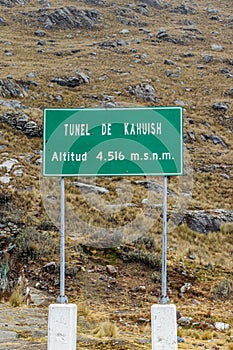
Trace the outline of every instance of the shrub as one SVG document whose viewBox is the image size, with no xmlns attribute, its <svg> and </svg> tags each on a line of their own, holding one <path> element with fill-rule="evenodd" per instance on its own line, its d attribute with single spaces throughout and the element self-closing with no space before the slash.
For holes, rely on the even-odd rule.
<svg viewBox="0 0 233 350">
<path fill-rule="evenodd" d="M 225 223 L 221 225 L 220 230 L 223 234 L 232 234 L 233 232 L 233 223 L 228 222 L 230 223 Z"/>
<path fill-rule="evenodd" d="M 23 296 L 20 291 L 18 287 L 16 287 L 10 297 L 9 302 L 12 307 L 17 307 L 22 305 L 23 300 Z"/>
<path fill-rule="evenodd" d="M 144 236 L 140 237 L 132 243 L 136 244 L 134 245 L 137 247 L 142 249 L 143 248 L 147 250 L 154 250 L 155 248 L 155 241 L 154 237 L 148 236 Z"/>
<path fill-rule="evenodd" d="M 112 337 L 110 338 L 116 337 L 117 332 L 117 328 L 115 324 L 109 321 L 104 321 L 106 322 L 102 322 L 96 329 L 94 329 L 93 333 L 99 338 L 108 337 Z"/>
<path fill-rule="evenodd" d="M 154 253 L 142 250 L 136 250 L 134 251 L 130 251 L 125 258 L 131 262 L 139 262 L 151 268 L 154 268 L 158 270 L 161 268 L 161 259 L 159 255 Z"/>
<path fill-rule="evenodd" d="M 47 232 L 41 233 L 34 227 L 26 227 L 18 234 L 15 240 L 15 244 L 17 255 L 20 259 L 25 259 L 27 260 L 32 259 L 36 259 L 44 255 L 50 255 L 55 252 L 56 246 L 55 242 L 50 236 Z"/>
<path fill-rule="evenodd" d="M 162 279 L 161 273 L 160 273 L 156 271 L 154 271 L 151 276 L 152 281 L 155 283 L 160 283 Z"/>
<path fill-rule="evenodd" d="M 224 300 L 229 299 L 233 299 L 233 284 L 232 280 L 225 279 L 214 286 L 212 293 L 213 297 L 217 299 Z"/>
</svg>

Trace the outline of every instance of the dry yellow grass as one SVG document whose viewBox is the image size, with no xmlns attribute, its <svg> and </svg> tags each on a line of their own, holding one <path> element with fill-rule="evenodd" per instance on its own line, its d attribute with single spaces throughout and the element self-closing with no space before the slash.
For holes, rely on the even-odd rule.
<svg viewBox="0 0 233 350">
<path fill-rule="evenodd" d="M 221 23 L 209 20 L 206 9 L 209 5 L 203 0 L 198 1 L 197 15 L 175 15 L 166 10 L 151 10 L 151 18 L 137 14 L 140 20 L 149 23 L 146 27 L 152 34 L 152 39 L 138 26 L 127 26 L 118 21 L 108 0 L 106 8 L 99 7 L 99 11 L 104 13 L 104 22 L 91 32 L 86 30 L 64 30 L 46 31 L 44 52 L 39 53 L 37 43 L 39 39 L 33 34 L 37 27 L 22 24 L 20 11 L 36 11 L 39 2 L 33 0 L 25 7 L 3 8 L 2 15 L 8 24 L 1 27 L 0 51 L 1 79 L 6 79 L 9 74 L 15 79 L 27 81 L 27 73 L 36 72 L 35 80 L 40 85 L 30 88 L 28 95 L 20 100 L 27 107 L 25 111 L 31 119 L 42 125 L 42 111 L 44 107 L 67 108 L 98 107 L 102 105 L 103 95 L 111 95 L 119 105 L 128 106 L 151 105 L 129 94 L 128 87 L 145 82 L 154 86 L 160 99 L 159 105 L 174 105 L 175 101 L 183 100 L 185 109 L 185 130 L 194 131 L 197 140 L 186 145 L 186 155 L 194 172 L 189 177 L 169 179 L 169 188 L 177 194 L 183 188 L 190 190 L 190 200 L 181 194 L 178 200 L 169 196 L 168 203 L 169 208 L 204 209 L 232 209 L 233 184 L 232 169 L 233 150 L 232 137 L 232 98 L 223 94 L 232 87 L 232 79 L 228 79 L 219 70 L 224 67 L 233 68 L 225 61 L 232 58 L 232 30 L 230 22 L 229 1 L 212 2 L 211 7 L 217 7 L 222 17 Z M 223 320 L 233 326 L 230 301 L 212 301 L 212 289 L 225 278 L 232 279 L 232 223 L 221 226 L 221 232 L 204 235 L 192 231 L 185 226 L 172 229 L 168 236 L 168 266 L 173 299 L 182 314 L 204 320 L 211 310 L 211 320 Z M 94 236 L 77 225 L 75 219 L 79 215 L 94 227 L 111 228 L 123 227 L 137 217 L 134 228 L 138 232 L 143 226 L 156 241 L 155 253 L 161 253 L 161 219 L 159 210 L 154 223 L 147 228 L 147 224 L 139 214 L 147 209 L 141 207 L 141 202 L 149 194 L 144 188 L 135 185 L 134 178 L 125 180 L 121 178 L 97 178 L 96 184 L 108 188 L 109 194 L 100 196 L 83 196 L 80 191 L 72 186 L 73 179 L 66 180 L 67 203 L 74 209 L 68 228 L 68 259 L 75 259 L 76 254 L 72 249 L 78 234 L 83 241 Z M 11 172 L 12 180 L 9 186 L 1 185 L 1 191 L 12 194 L 13 206 L 23 211 L 23 221 L 36 225 L 48 220 L 41 197 L 40 181 L 41 167 L 34 162 L 37 156 L 34 152 L 42 149 L 41 138 L 30 139 L 1 122 L 1 143 L 9 147 L 1 151 L 0 160 L 15 157 L 24 168 L 23 177 L 17 177 Z M 97 292 L 90 282 L 84 279 L 88 298 L 94 299 L 92 307 L 85 303 L 80 304 L 80 312 L 83 319 L 82 329 L 85 335 L 95 328 L 99 319 L 109 320 L 106 333 L 103 326 L 98 328 L 97 335 L 109 334 L 114 320 L 113 312 L 121 306 L 114 304 L 114 300 L 106 306 L 105 292 Z M 209 330 L 182 329 L 178 333 L 185 338 L 185 343 L 179 345 L 179 349 L 202 348 L 210 344 L 225 350 L 233 349 L 231 334 Z M 183 35 L 193 35 L 182 22 L 186 19 L 192 20 L 201 33 L 195 35 L 205 40 L 193 39 L 187 46 L 157 41 L 156 35 L 161 27 L 165 28 L 168 34 L 177 38 Z M 155 301 L 154 289 L 132 305 L 129 287 L 133 280 L 129 279 L 121 283 L 125 293 L 120 294 L 126 308 L 139 309 L 149 317 L 151 303 Z M 129 322 L 129 327 L 117 320 L 117 337 L 129 340 L 133 350 L 135 336 L 149 332 L 145 325 L 135 327 L 135 318 L 131 315 L 125 317 L 125 322 Z M 61 76 L 73 76 L 76 71 L 83 71 L 91 78 L 90 84 L 71 89 L 51 84 L 51 78 Z M 181 299 L 177 292 L 184 281 L 182 273 L 177 276 L 177 270 L 195 276 L 190 294 Z M 113 49 L 103 49 L 97 44 L 103 41 L 112 41 L 122 39 L 129 42 L 122 54 Z M 224 148 L 209 141 L 203 142 L 199 134 L 215 134 L 222 137 L 228 147 Z M 128 201 L 128 196 L 136 207 L 114 211 L 106 208 L 108 203 L 121 204 Z M 213 110 L 212 105 L 221 101 L 228 102 L 229 108 L 226 114 Z M 183 72 L 180 78 L 166 76 L 165 71 L 170 69 L 176 72 L 179 66 Z M 205 65 L 205 69 L 199 69 L 203 64 L 202 54 L 212 54 L 214 61 Z M 77 3 L 67 0 L 66 5 L 92 9 L 82 1 Z M 220 43 L 225 48 L 223 52 L 210 51 L 213 43 Z M 52 9 L 64 6 L 64 1 L 51 0 Z M 174 60 L 175 66 L 164 65 L 164 58 Z M 135 349 L 150 349 L 148 344 L 137 344 Z M 158 204 L 162 197 L 150 195 L 150 199 Z M 151 277 L 152 271 L 144 272 L 146 284 Z M 125 0 L 118 0 L 116 6 L 127 7 Z M 5 49 L 11 50 L 14 56 L 5 56 Z M 193 52 L 194 57 L 184 57 L 184 52 Z M 46 184 L 43 191 L 51 190 L 52 184 Z M 121 29 L 129 28 L 129 34 L 122 34 Z M 72 49 L 81 50 L 76 55 L 71 54 Z M 171 6 L 176 6 L 179 2 L 170 0 Z M 62 102 L 55 100 L 58 95 L 62 96 Z M 208 170 L 210 166 L 218 165 L 215 170 Z M 57 241 L 59 234 L 51 232 Z M 1 114 L 9 109 L 1 107 Z M 59 220 L 59 211 L 53 214 Z M 193 303 L 194 299 L 199 300 L 198 306 Z M 63 52 L 59 58 L 55 52 Z M 123 189 L 119 198 L 119 186 Z M 190 259 L 190 255 L 196 257 L 194 261 Z M 155 283 L 155 290 L 161 287 Z M 125 232 L 131 234 L 127 226 Z M 97 258 L 93 253 L 94 264 Z M 134 42 L 135 37 L 141 44 Z M 120 298 L 116 292 L 115 298 Z"/>
</svg>

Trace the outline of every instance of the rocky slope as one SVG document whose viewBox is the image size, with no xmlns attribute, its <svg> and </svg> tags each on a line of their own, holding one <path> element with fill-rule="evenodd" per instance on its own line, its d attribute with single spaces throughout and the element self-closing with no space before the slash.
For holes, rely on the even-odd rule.
<svg viewBox="0 0 233 350">
<path fill-rule="evenodd" d="M 142 0 L 138 1 L 78 0 L 58 1 L 36 0 L 26 1 L 0 0 L 0 190 L 0 225 L 1 289 L 11 293 L 24 265 L 26 277 L 30 285 L 53 296 L 58 293 L 58 271 L 59 183 L 53 178 L 51 182 L 41 176 L 43 119 L 43 108 L 129 107 L 136 106 L 180 106 L 184 107 L 185 176 L 169 179 L 168 213 L 169 293 L 173 301 L 178 303 L 181 312 L 193 318 L 180 331 L 186 342 L 180 346 L 184 348 L 203 346 L 210 349 L 232 349 L 232 333 L 228 330 L 215 336 L 215 322 L 219 320 L 221 308 L 226 305 L 224 316 L 220 320 L 231 326 L 232 316 L 229 310 L 232 296 L 233 148 L 232 136 L 233 128 L 233 77 L 232 40 L 233 18 L 231 0 L 215 1 Z M 68 293 L 72 301 L 87 299 L 87 309 L 94 308 L 104 319 L 108 318 L 120 329 L 118 343 L 111 342 L 105 348 L 120 348 L 121 341 L 136 349 L 147 349 L 149 340 L 148 329 L 149 307 L 160 295 L 160 265 L 158 261 L 161 251 L 161 178 L 123 178 L 66 179 L 67 227 L 67 277 Z M 81 326 L 85 337 L 96 324 L 95 316 L 84 313 Z M 227 292 L 216 302 L 216 285 L 227 280 Z M 135 243 L 143 234 L 150 238 L 139 247 Z M 128 238 L 125 247 L 120 238 L 123 226 Z M 119 268 L 113 275 L 105 267 L 109 265 Z M 107 307 L 105 315 L 101 314 L 108 290 Z M 185 294 L 179 290 L 187 283 L 191 286 Z M 133 331 L 138 340 L 134 346 L 131 337 Z M 54 261 L 54 270 L 43 266 Z M 129 310 L 133 308 L 139 316 L 135 318 Z M 119 300 L 119 292 L 124 301 Z"/>
</svg>

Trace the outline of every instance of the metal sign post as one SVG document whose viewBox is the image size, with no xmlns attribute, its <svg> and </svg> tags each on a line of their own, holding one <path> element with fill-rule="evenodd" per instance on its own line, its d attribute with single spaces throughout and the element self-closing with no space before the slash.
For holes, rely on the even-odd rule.
<svg viewBox="0 0 233 350">
<path fill-rule="evenodd" d="M 60 192 L 60 212 L 61 216 L 60 235 L 60 295 L 57 300 L 57 302 L 61 304 L 68 303 L 68 299 L 65 295 L 65 186 L 64 177 L 61 177 Z"/>
<path fill-rule="evenodd" d="M 160 302 L 161 304 L 165 304 L 169 303 L 169 299 L 167 296 L 167 264 L 166 260 L 167 244 L 167 178 L 165 175 L 163 178 L 163 220 L 162 241 L 162 294 L 160 298 Z"/>
<path fill-rule="evenodd" d="M 183 175 L 183 107 L 174 106 L 174 107 L 125 108 L 103 109 L 45 109 L 43 125 L 43 176 L 61 176 L 61 216 L 60 239 L 60 295 L 57 300 L 60 305 L 51 306 L 51 313 L 49 317 L 49 325 L 48 350 L 58 349 L 57 341 L 62 339 L 63 345 L 59 350 L 71 350 L 75 349 L 76 329 L 76 305 L 70 305 L 65 294 L 65 194 L 64 177 L 77 176 L 163 176 L 163 222 L 162 245 L 162 293 L 159 305 L 152 305 L 152 350 L 163 349 L 177 350 L 176 310 L 174 305 L 169 304 L 169 299 L 167 295 L 167 270 L 166 261 L 167 239 L 167 176 L 176 176 Z M 65 334 L 67 343 L 60 337 L 60 333 Z M 66 317 L 60 318 L 61 310 L 66 313 Z M 73 328 L 71 332 L 70 324 Z M 70 342 L 70 347 L 66 345 Z"/>
</svg>

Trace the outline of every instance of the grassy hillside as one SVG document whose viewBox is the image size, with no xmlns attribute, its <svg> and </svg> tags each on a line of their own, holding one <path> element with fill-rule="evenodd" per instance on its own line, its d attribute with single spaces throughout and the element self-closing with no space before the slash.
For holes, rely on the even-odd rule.
<svg viewBox="0 0 233 350">
<path fill-rule="evenodd" d="M 59 233 L 55 225 L 59 226 L 59 181 L 41 178 L 42 118 L 44 108 L 128 107 L 137 106 L 182 106 L 184 110 L 185 152 L 185 177 L 169 178 L 168 214 L 177 211 L 182 218 L 187 210 L 232 210 L 233 180 L 233 144 L 232 140 L 233 122 L 233 86 L 232 31 L 233 25 L 232 0 L 207 2 L 203 0 L 197 1 L 112 1 L 27 1 L 21 4 L 2 0 L 0 4 L 0 189 L 2 252 L 10 242 L 17 242 L 13 257 L 19 266 L 27 263 L 26 276 L 34 287 L 38 282 L 52 296 L 59 293 L 58 270 L 50 272 L 43 270 L 44 265 L 53 260 L 59 265 Z M 75 178 L 66 179 L 67 235 L 67 292 L 71 300 L 80 304 L 81 314 L 79 328 L 80 348 L 127 349 L 150 349 L 150 307 L 160 297 L 161 217 L 162 192 L 145 187 L 142 180 L 160 187 L 163 180 L 153 177 Z M 232 223 L 222 225 L 221 231 L 205 234 L 193 231 L 185 223 L 178 227 L 169 220 L 168 231 L 168 293 L 181 315 L 193 318 L 189 325 L 179 325 L 179 335 L 186 340 L 178 346 L 182 349 L 200 348 L 215 349 L 233 349 L 232 330 Z M 86 192 L 73 184 L 78 181 L 106 188 L 108 193 Z M 217 321 L 229 323 L 229 330 L 218 331 L 214 325 Z M 106 269 L 106 265 L 114 265 L 118 271 L 113 277 Z M 183 294 L 180 288 L 190 282 L 190 288 Z M 126 239 L 119 243 L 117 236 L 123 232 Z M 113 340 L 101 341 L 105 335 L 110 335 Z M 108 322 L 104 325 L 98 325 L 99 319 Z M 145 95 L 137 94 L 137 85 Z M 25 128 L 25 121 L 35 123 Z M 149 205 L 142 204 L 145 198 L 149 200 Z M 12 273 L 18 272 L 15 266 Z"/>
</svg>

